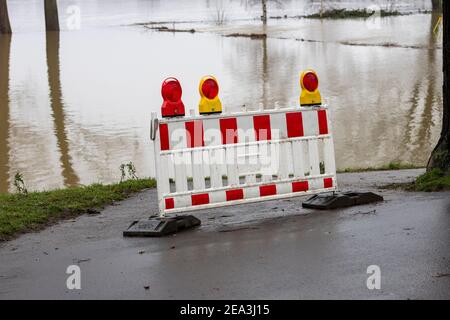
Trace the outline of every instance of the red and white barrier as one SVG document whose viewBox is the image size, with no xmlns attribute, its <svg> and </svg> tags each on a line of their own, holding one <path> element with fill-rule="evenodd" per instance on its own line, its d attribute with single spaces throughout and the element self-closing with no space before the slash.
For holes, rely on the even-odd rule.
<svg viewBox="0 0 450 320">
<path fill-rule="evenodd" d="M 336 190 L 336 173 L 333 141 L 327 106 L 316 107 L 266 110 L 204 116 L 193 116 L 157 119 L 156 114 L 152 114 L 152 139 L 154 139 L 159 207 L 161 215 L 178 212 L 284 198 L 307 194 L 314 194 Z"/>
</svg>

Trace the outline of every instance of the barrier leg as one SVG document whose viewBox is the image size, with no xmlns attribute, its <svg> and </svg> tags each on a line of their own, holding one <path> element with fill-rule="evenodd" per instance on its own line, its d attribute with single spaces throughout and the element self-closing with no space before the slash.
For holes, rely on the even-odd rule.
<svg viewBox="0 0 450 320">
<path fill-rule="evenodd" d="M 123 236 L 128 237 L 160 237 L 172 234 L 199 226 L 201 223 L 201 221 L 195 217 L 191 215 L 184 216 L 178 216 L 169 218 L 153 217 L 148 218 L 150 219 L 144 220 L 134 221 L 128 228 L 128 229 L 123 232 Z"/>
<path fill-rule="evenodd" d="M 306 208 L 323 210 L 327 210 L 366 204 L 382 201 L 384 200 L 382 196 L 376 194 L 371 192 L 347 192 L 341 193 L 333 191 L 332 195 L 322 194 L 314 195 L 307 200 L 302 203 L 302 207 Z"/>
</svg>

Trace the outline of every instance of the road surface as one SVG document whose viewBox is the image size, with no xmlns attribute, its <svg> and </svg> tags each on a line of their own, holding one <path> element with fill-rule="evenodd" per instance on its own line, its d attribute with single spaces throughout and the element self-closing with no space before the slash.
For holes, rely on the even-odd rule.
<svg viewBox="0 0 450 320">
<path fill-rule="evenodd" d="M 108 207 L 98 215 L 87 215 L 55 225 L 37 233 L 26 234 L 14 240 L 0 244 L 0 299 L 243 299 L 450 299 L 450 192 L 420 193 L 380 189 L 376 187 L 393 182 L 410 181 L 423 170 L 392 171 L 339 174 L 338 181 L 342 190 L 374 190 L 385 197 L 385 202 L 332 211 L 318 211 L 301 208 L 301 198 L 194 212 L 203 221 L 200 228 L 164 238 L 122 238 L 122 232 L 133 220 L 147 217 L 156 210 L 156 190 L 147 190 L 117 205 Z M 69 265 L 79 265 L 81 272 L 81 290 L 68 290 L 66 269 Z M 377 265 L 381 272 L 381 289 L 367 289 L 367 267 Z"/>
</svg>

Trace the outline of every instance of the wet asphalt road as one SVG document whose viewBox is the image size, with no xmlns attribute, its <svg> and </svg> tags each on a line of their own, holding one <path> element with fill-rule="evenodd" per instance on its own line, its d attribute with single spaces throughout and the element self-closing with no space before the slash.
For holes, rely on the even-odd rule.
<svg viewBox="0 0 450 320">
<path fill-rule="evenodd" d="M 84 216 L 60 223 L 41 232 L 23 235 L 17 239 L 0 245 L 0 299 L 98 299 L 312 299 L 450 299 L 450 193 L 412 193 L 388 190 L 376 190 L 385 197 L 385 202 L 339 210 L 323 212 L 301 208 L 301 198 L 203 211 L 194 213 L 204 223 L 198 229 L 165 238 L 122 238 L 122 232 L 132 220 L 146 217 L 156 209 L 156 191 L 149 190 L 119 204 L 107 208 L 99 215 Z M 342 174 L 337 177 L 342 190 L 373 190 L 378 186 L 395 181 L 409 181 L 422 170 L 402 170 L 404 171 Z M 67 290 L 66 285 L 66 267 L 75 263 L 81 267 L 81 290 Z M 371 265 L 378 265 L 381 270 L 381 290 L 370 290 L 366 288 L 367 268 Z"/>
</svg>

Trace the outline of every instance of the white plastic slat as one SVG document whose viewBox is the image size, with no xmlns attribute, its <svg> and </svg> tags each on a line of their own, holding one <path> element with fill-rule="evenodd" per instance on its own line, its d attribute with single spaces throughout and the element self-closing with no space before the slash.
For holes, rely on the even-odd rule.
<svg viewBox="0 0 450 320">
<path fill-rule="evenodd" d="M 211 188 L 217 188 L 222 186 L 222 180 L 220 167 L 221 159 L 221 149 L 212 149 L 210 150 L 209 151 L 209 160 L 210 176 Z"/>
<path fill-rule="evenodd" d="M 203 151 L 194 149 L 192 153 L 192 167 L 193 185 L 193 189 L 196 190 L 200 190 L 205 189 L 205 183 L 203 166 Z"/>
<path fill-rule="evenodd" d="M 264 143 L 259 146 L 258 154 L 259 153 L 260 170 L 259 170 L 262 176 L 261 175 L 261 180 L 265 182 L 273 180 L 272 179 L 272 174 L 274 174 L 273 168 L 274 164 L 273 162 L 272 155 L 276 155 L 276 149 L 274 145 L 275 144 L 268 143 Z"/>
<path fill-rule="evenodd" d="M 309 164 L 310 174 L 314 176 L 320 174 L 319 152 L 318 147 L 318 140 L 316 139 L 310 139 L 309 141 L 308 139 L 308 144 Z"/>
<path fill-rule="evenodd" d="M 317 136 L 319 134 L 318 115 L 317 111 L 313 110 L 309 110 L 307 111 L 302 111 L 302 115 L 304 134 L 305 137 L 313 136 Z"/>
<path fill-rule="evenodd" d="M 292 144 L 292 159 L 294 172 L 294 176 L 299 177 L 304 177 L 305 175 L 304 156 L 303 158 L 304 148 L 304 142 L 302 141 L 293 141 Z"/>
<path fill-rule="evenodd" d="M 168 124 L 168 132 L 169 136 L 170 146 L 172 150 L 184 149 L 187 145 L 186 140 L 186 133 L 185 124 L 182 122 L 175 122 L 177 123 L 172 123 Z"/>
<path fill-rule="evenodd" d="M 175 179 L 175 187 L 177 192 L 181 192 L 186 191 L 188 190 L 187 179 L 187 172 L 186 167 L 187 169 L 187 163 L 191 163 L 187 159 L 189 155 L 189 153 L 185 152 L 181 152 L 174 155 Z"/>
<path fill-rule="evenodd" d="M 279 152 L 278 156 L 279 162 L 278 175 L 278 179 L 286 179 L 289 175 L 288 171 L 287 156 L 288 152 L 287 151 L 287 142 L 283 142 L 285 143 L 279 143 Z"/>
<path fill-rule="evenodd" d="M 245 179 L 246 183 L 252 183 L 256 182 L 256 179 L 257 173 L 260 173 L 260 164 L 259 149 L 258 145 L 251 145 L 247 147 L 247 152 L 244 157 L 247 165 L 247 171 L 245 175 Z"/>
<path fill-rule="evenodd" d="M 203 121 L 202 119 L 204 134 L 204 143 L 206 147 L 217 146 L 221 145 L 222 144 L 222 140 L 219 123 L 219 119 L 204 119 Z"/>
<path fill-rule="evenodd" d="M 239 174 L 237 164 L 237 149 L 235 146 L 231 145 L 227 145 L 225 149 L 227 168 L 227 175 L 228 185 L 231 186 L 235 186 L 239 184 Z"/>
<path fill-rule="evenodd" d="M 245 176 L 245 183 L 248 184 L 255 183 L 256 181 L 256 173 L 246 173 Z"/>
<path fill-rule="evenodd" d="M 324 157 L 325 173 L 334 175 L 336 173 L 335 160 L 334 149 L 333 140 L 329 138 L 324 140 Z"/>
<path fill-rule="evenodd" d="M 169 164 L 169 156 L 171 155 L 163 155 L 162 154 L 160 163 L 158 165 L 159 167 L 157 171 L 158 173 L 158 184 L 157 186 L 160 191 L 162 195 L 170 193 L 169 174 L 168 166 Z"/>
</svg>

